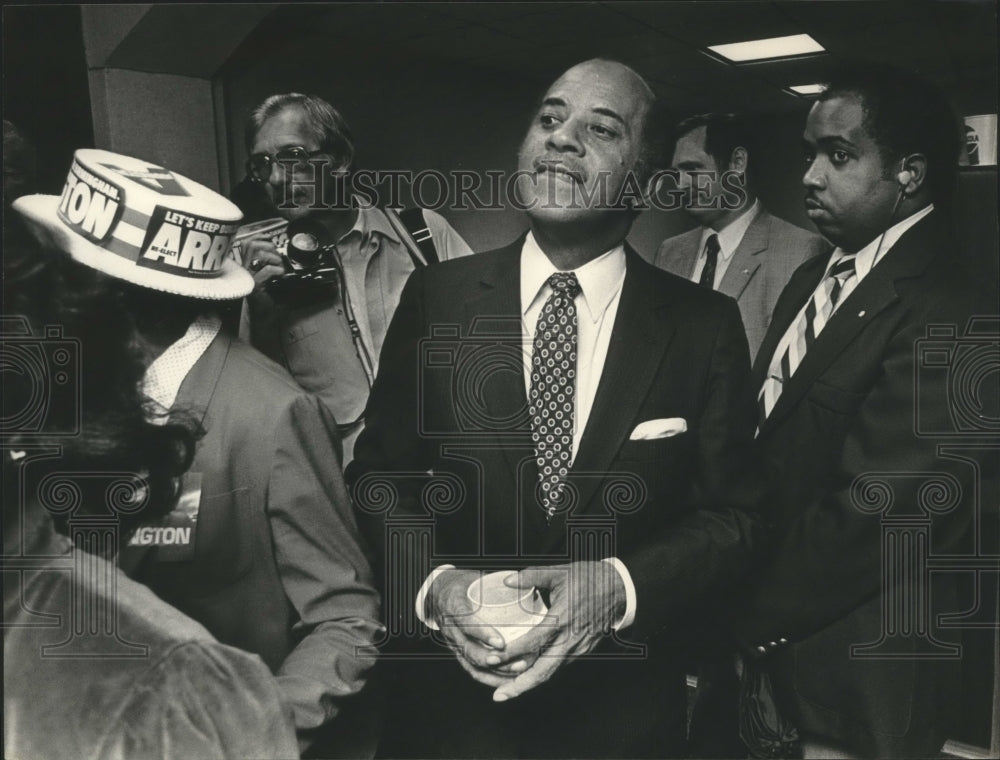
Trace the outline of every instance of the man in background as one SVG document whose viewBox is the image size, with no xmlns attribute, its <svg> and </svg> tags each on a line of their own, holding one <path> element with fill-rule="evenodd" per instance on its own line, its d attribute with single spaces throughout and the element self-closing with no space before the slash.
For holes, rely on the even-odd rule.
<svg viewBox="0 0 1000 760">
<path fill-rule="evenodd" d="M 675 130 L 673 167 L 679 174 L 679 186 L 686 191 L 685 211 L 700 225 L 694 229 L 663 241 L 654 258 L 654 265 L 737 299 L 747 336 L 752 359 L 756 356 L 778 297 L 796 268 L 805 261 L 829 248 L 822 238 L 770 214 L 757 198 L 749 178 L 752 174 L 751 164 L 756 157 L 751 149 L 750 134 L 744 123 L 732 114 L 711 113 L 692 117 L 681 122 Z"/>
<path fill-rule="evenodd" d="M 431 241 L 430 254 L 414 248 L 412 235 L 399 225 L 399 215 L 377 208 L 361 207 L 349 191 L 355 147 L 347 124 L 335 108 L 319 97 L 291 93 L 271 96 L 254 109 L 247 126 L 248 175 L 264 188 L 276 214 L 289 222 L 308 218 L 322 226 L 326 243 L 334 244 L 338 279 L 305 298 L 297 295 L 278 303 L 267 291 L 269 281 L 288 272 L 279 248 L 273 239 L 257 238 L 244 245 L 243 262 L 255 278 L 255 290 L 248 300 L 248 332 L 251 343 L 286 366 L 301 387 L 319 396 L 335 416 L 343 439 L 343 466 L 351 461 L 355 441 L 364 425 L 363 415 L 387 330 L 407 278 L 416 267 L 431 263 L 429 256 L 444 261 L 473 252 L 444 219 L 434 211 L 424 210 L 414 237 Z"/>
</svg>

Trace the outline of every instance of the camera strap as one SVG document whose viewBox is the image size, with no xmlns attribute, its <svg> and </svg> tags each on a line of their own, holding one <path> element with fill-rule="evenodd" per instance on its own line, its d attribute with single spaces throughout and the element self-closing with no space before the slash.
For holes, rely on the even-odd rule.
<svg viewBox="0 0 1000 760">
<path fill-rule="evenodd" d="M 393 227 L 399 235 L 416 267 L 438 262 L 440 258 L 432 234 L 423 215 L 423 209 L 416 207 L 398 212 L 390 207 L 383 210 Z"/>
</svg>

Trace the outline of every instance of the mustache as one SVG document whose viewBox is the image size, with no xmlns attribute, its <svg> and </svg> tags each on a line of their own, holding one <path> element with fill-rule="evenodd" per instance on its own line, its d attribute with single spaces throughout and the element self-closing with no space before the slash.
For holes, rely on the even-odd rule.
<svg viewBox="0 0 1000 760">
<path fill-rule="evenodd" d="M 532 167 L 535 172 L 539 173 L 544 171 L 564 174 L 570 177 L 580 184 L 586 181 L 586 173 L 583 168 L 565 160 L 543 157 L 532 160 Z"/>
</svg>

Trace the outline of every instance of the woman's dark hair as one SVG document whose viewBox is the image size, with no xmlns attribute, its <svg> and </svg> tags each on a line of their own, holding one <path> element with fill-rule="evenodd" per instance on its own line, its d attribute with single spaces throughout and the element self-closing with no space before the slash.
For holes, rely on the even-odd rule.
<svg viewBox="0 0 1000 760">
<path fill-rule="evenodd" d="M 5 325 L 17 324 L 30 331 L 30 338 L 15 347 L 27 361 L 34 354 L 38 371 L 20 371 L 13 341 L 4 352 L 4 436 L 9 447 L 28 442 L 61 448 L 61 455 L 31 468 L 34 483 L 25 484 L 24 499 L 46 502 L 36 487 L 45 474 L 65 473 L 73 483 L 79 506 L 63 518 L 83 515 L 119 515 L 120 535 L 125 536 L 141 522 L 153 520 L 172 509 L 178 497 L 180 475 L 190 466 L 194 450 L 194 426 L 187 423 L 152 424 L 147 418 L 139 385 L 145 370 L 135 346 L 135 324 L 124 306 L 120 288 L 108 277 L 77 263 L 64 253 L 36 242 L 15 219 L 4 219 L 4 303 Z M 108 489 L 114 473 L 137 475 L 144 481 L 145 507 L 128 515 L 113 508 L 115 501 Z M 53 381 L 61 370 L 49 360 L 56 340 L 69 352 L 69 371 L 61 384 Z M 39 414 L 26 420 L 22 429 L 7 424 L 32 400 L 41 404 Z M 4 455 L 4 480 L 8 482 L 14 462 Z M 4 522 L 8 522 L 10 505 L 5 487 Z"/>
</svg>

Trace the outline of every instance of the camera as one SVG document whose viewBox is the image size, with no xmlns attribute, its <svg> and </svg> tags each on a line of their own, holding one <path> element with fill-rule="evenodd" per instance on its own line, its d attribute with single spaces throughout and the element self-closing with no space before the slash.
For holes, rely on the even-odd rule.
<svg viewBox="0 0 1000 760">
<path fill-rule="evenodd" d="M 79 373 L 81 352 L 79 340 L 64 337 L 61 326 L 45 326 L 43 336 L 34 335 L 26 319 L 19 316 L 4 316 L 0 322 L 0 349 L 4 395 L 0 435 L 23 438 L 79 435 L 81 414 Z"/>
<path fill-rule="evenodd" d="M 333 232 L 319 219 L 310 216 L 289 223 L 286 231 L 287 245 L 283 258 L 285 273 L 271 279 L 265 283 L 265 289 L 276 302 L 297 306 L 301 306 L 320 301 L 333 301 L 339 296 L 341 285 L 340 265 Z"/>
<path fill-rule="evenodd" d="M 420 429 L 423 435 L 440 437 L 454 434 L 522 437 L 530 432 L 530 418 L 527 403 L 511 403 L 508 407 L 488 404 L 486 400 L 497 395 L 488 391 L 492 383 L 523 383 L 524 353 L 530 349 L 530 339 L 523 338 L 520 318 L 480 316 L 474 319 L 468 335 L 463 335 L 459 325 L 432 325 L 430 337 L 421 340 L 419 378 L 421 389 Z"/>
<path fill-rule="evenodd" d="M 921 338 L 915 343 L 916 379 L 916 433 L 923 437 L 995 437 L 1000 431 L 1000 351 L 1000 317 L 971 317 L 963 334 L 959 335 L 956 325 L 928 325 L 926 337 Z M 946 415 L 941 414 L 942 407 L 948 411 Z"/>
</svg>

